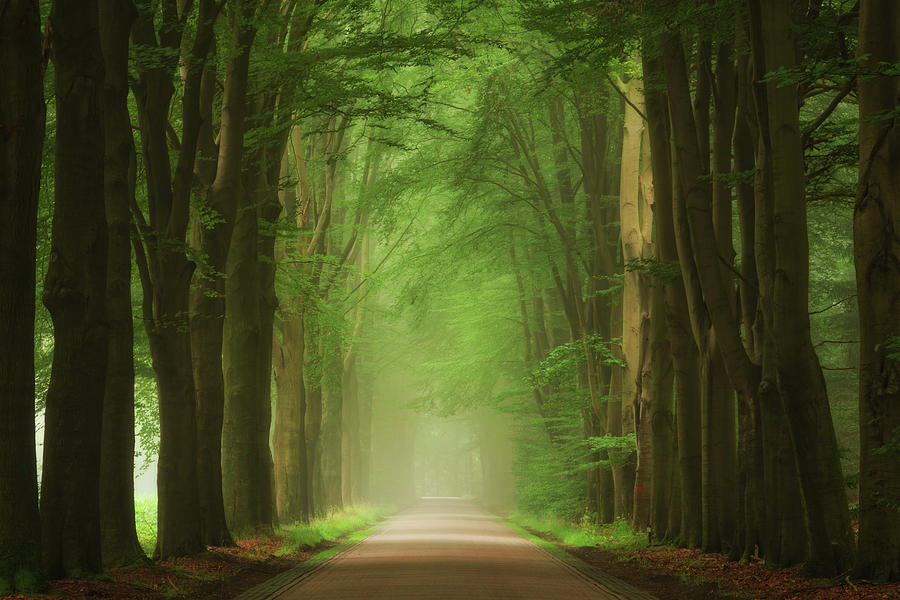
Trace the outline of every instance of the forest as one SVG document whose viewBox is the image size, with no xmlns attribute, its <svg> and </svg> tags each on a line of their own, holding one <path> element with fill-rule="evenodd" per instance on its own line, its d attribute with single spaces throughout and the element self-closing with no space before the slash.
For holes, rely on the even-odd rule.
<svg viewBox="0 0 900 600">
<path fill-rule="evenodd" d="M 649 540 L 773 566 L 800 565 L 808 576 L 900 581 L 900 233 L 900 1 L 888 0 L 0 0 L 0 594 L 45 590 L 49 580 L 96 575 L 112 567 L 190 556 L 357 506 L 401 507 L 422 496 L 468 496 L 492 511 L 548 517 L 588 527 L 618 522 Z M 146 491 L 157 505 L 150 544 L 139 540 L 135 498 Z"/>
</svg>

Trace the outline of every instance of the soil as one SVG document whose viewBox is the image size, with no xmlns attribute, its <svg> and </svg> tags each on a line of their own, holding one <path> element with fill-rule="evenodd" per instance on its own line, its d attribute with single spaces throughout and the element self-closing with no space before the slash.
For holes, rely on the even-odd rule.
<svg viewBox="0 0 900 600">
<path fill-rule="evenodd" d="M 589 546 L 584 547 L 564 547 L 567 552 L 576 556 L 585 562 L 602 570 L 611 575 L 655 596 L 660 600 L 709 600 L 729 597 L 720 594 L 718 584 L 711 582 L 690 582 L 678 575 L 662 568 L 645 567 L 623 560 L 614 553 Z"/>
<path fill-rule="evenodd" d="M 76 600 L 98 599 L 117 600 L 169 600 L 183 598 L 202 600 L 227 600 L 235 597 L 278 574 L 307 560 L 311 555 L 335 546 L 338 542 L 327 542 L 280 557 L 274 555 L 283 541 L 279 538 L 253 538 L 239 541 L 236 547 L 209 547 L 208 551 L 198 556 L 158 562 L 151 565 L 112 569 L 98 577 L 83 579 L 64 579 L 51 581 L 52 589 L 47 595 L 24 595 L 0 596 L 1 599 L 28 600 L 62 598 Z"/>
<path fill-rule="evenodd" d="M 875 583 L 863 581 L 852 581 L 847 578 L 823 579 L 805 577 L 800 574 L 800 567 L 777 568 L 767 567 L 762 560 L 729 561 L 727 555 L 663 546 L 657 546 L 646 549 L 613 552 L 593 547 L 566 547 L 567 551 L 577 556 L 583 561 L 656 596 L 661 600 L 707 600 L 725 598 L 795 600 L 900 600 L 900 583 Z"/>
</svg>

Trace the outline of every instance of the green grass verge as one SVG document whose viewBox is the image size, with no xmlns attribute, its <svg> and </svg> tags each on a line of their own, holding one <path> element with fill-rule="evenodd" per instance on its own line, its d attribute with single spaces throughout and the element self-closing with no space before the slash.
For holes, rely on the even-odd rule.
<svg viewBox="0 0 900 600">
<path fill-rule="evenodd" d="M 361 505 L 334 512 L 323 518 L 316 519 L 307 524 L 297 523 L 279 528 L 279 533 L 285 537 L 285 543 L 276 554 L 280 555 L 289 554 L 299 549 L 313 547 L 325 541 L 334 541 L 349 533 L 354 532 L 348 540 L 352 543 L 362 539 L 373 532 L 372 526 L 394 510 L 386 507 L 377 507 Z M 321 560 L 327 560 L 331 556 L 318 557 L 336 549 L 332 548 L 316 555 L 312 559 Z"/>
<path fill-rule="evenodd" d="M 646 534 L 634 531 L 628 522 L 619 520 L 609 524 L 574 524 L 555 518 L 515 513 L 509 519 L 509 523 L 514 524 L 516 529 L 526 528 L 557 539 L 563 544 L 569 546 L 593 546 L 608 550 L 620 550 L 646 548 L 648 544 Z M 526 536 L 530 539 L 535 536 Z"/>
<path fill-rule="evenodd" d="M 279 528 L 278 534 L 285 537 L 286 543 L 277 551 L 278 556 L 291 553 L 301 548 L 311 548 L 325 541 L 334 541 L 349 533 L 356 532 L 347 539 L 352 543 L 372 534 L 371 526 L 395 510 L 390 507 L 378 507 L 362 505 L 331 513 L 323 518 L 316 519 L 308 524 L 297 523 Z M 144 551 L 149 555 L 153 552 L 156 544 L 157 512 L 157 495 L 135 495 L 135 521 L 138 538 Z M 331 555 L 320 557 L 318 553 L 311 560 L 327 560 Z M 326 554 L 336 549 L 332 548 L 321 553 Z"/>
</svg>

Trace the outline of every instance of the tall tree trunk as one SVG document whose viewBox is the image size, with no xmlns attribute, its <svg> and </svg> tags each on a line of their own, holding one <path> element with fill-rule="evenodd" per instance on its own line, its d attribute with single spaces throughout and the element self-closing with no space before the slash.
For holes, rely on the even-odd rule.
<svg viewBox="0 0 900 600">
<path fill-rule="evenodd" d="M 900 130 L 896 117 L 887 117 L 898 105 L 900 78 L 882 76 L 873 78 L 865 77 L 859 82 L 860 144 L 859 179 L 854 217 L 854 238 L 861 339 L 859 380 L 860 456 L 860 515 L 859 554 L 856 571 L 861 577 L 900 580 L 900 364 L 896 357 L 900 327 L 900 248 L 896 231 L 900 205 L 900 171 L 896 168 L 900 149 Z M 874 70 L 881 64 L 900 63 L 900 6 L 889 0 L 862 0 L 860 8 L 859 55 L 866 57 L 864 66 Z"/>
<path fill-rule="evenodd" d="M 642 84 L 638 79 L 627 83 L 625 93 L 630 101 L 626 107 L 623 131 L 620 194 L 620 218 L 622 233 L 622 254 L 626 267 L 623 300 L 623 330 L 622 343 L 626 366 L 623 381 L 622 405 L 632 407 L 637 444 L 637 458 L 633 499 L 632 525 L 643 531 L 650 523 L 650 496 L 652 465 L 649 401 L 652 389 L 644 389 L 644 365 L 650 362 L 649 341 L 649 289 L 646 273 L 639 264 L 649 249 L 649 239 L 645 238 L 643 218 L 649 213 L 649 206 L 642 205 L 649 200 L 641 195 L 640 172 L 641 144 L 643 136 L 643 121 L 634 106 L 643 106 Z"/>
<path fill-rule="evenodd" d="M 131 0 L 101 0 L 99 15 L 102 47 L 105 61 L 104 116 L 106 162 L 105 171 L 105 193 L 109 240 L 107 283 L 107 308 L 109 323 L 109 350 L 103 412 L 100 487 L 100 510 L 103 564 L 106 568 L 126 565 L 147 560 L 136 534 L 134 504 L 134 393 L 133 322 L 131 288 L 131 225 L 130 204 L 134 193 L 136 162 L 130 118 L 127 105 L 128 87 L 128 56 L 130 29 L 136 14 Z"/>
<path fill-rule="evenodd" d="M 265 509 L 267 522 L 276 523 L 273 466 L 270 444 L 272 425 L 272 400 L 271 396 L 273 372 L 273 346 L 276 304 L 275 277 L 275 258 L 276 226 L 281 213 L 281 207 L 278 197 L 281 158 L 284 151 L 284 144 L 278 144 L 276 149 L 269 153 L 267 175 L 261 197 L 257 202 L 260 208 L 261 227 L 258 238 L 259 284 L 259 316 L 261 343 L 257 368 L 258 387 L 261 393 L 260 434 L 261 462 L 265 479 L 260 502 Z"/>
<path fill-rule="evenodd" d="M 345 358 L 341 387 L 343 391 L 341 445 L 341 496 L 345 505 L 357 504 L 359 500 L 356 488 L 359 452 L 359 389 L 357 375 L 356 357 L 351 355 L 349 363 Z"/>
<path fill-rule="evenodd" d="M 323 353 L 325 360 L 323 379 L 323 411 L 322 432 L 320 448 L 320 466 L 323 485 L 322 508 L 328 511 L 343 509 L 342 486 L 342 469 L 343 391 L 341 378 L 342 368 L 342 358 L 339 351 L 339 341 L 327 334 L 323 340 Z M 320 330 L 320 335 L 326 332 Z"/>
<path fill-rule="evenodd" d="M 673 364 L 665 319 L 665 291 L 659 282 L 654 282 L 651 291 L 649 351 L 653 355 L 648 362 L 649 380 L 653 388 L 648 407 L 651 444 L 651 462 L 652 466 L 650 496 L 650 524 L 657 539 L 672 539 L 674 532 L 670 532 L 669 512 L 677 508 L 673 492 L 674 460 L 677 455 L 673 387 Z"/>
<path fill-rule="evenodd" d="M 239 208 L 227 262 L 226 313 L 224 336 L 225 406 L 222 439 L 223 493 L 229 528 L 237 535 L 258 531 L 271 531 L 273 524 L 271 493 L 271 459 L 269 447 L 269 394 L 260 376 L 265 345 L 271 348 L 271 335 L 265 338 L 261 319 L 260 290 L 263 284 L 259 256 L 259 223 L 261 219 L 257 207 L 258 191 L 264 187 L 259 174 L 249 171 L 260 166 L 256 164 L 244 170 L 245 193 Z"/>
<path fill-rule="evenodd" d="M 703 530 L 701 546 L 707 552 L 729 551 L 733 531 L 735 450 L 734 427 L 734 393 L 727 376 L 715 330 L 711 330 L 706 345 L 700 353 L 701 429 L 702 458 L 701 465 L 702 494 L 701 511 Z"/>
<path fill-rule="evenodd" d="M 727 38 L 716 45 L 715 97 L 712 136 L 712 214 L 721 280 L 724 284 L 726 300 L 729 306 L 730 326 L 740 330 L 740 323 L 732 274 L 735 254 L 732 241 L 733 203 L 732 186 L 724 179 L 732 174 L 732 141 L 735 128 L 737 96 L 737 81 L 733 39 Z M 721 497 L 718 509 L 718 529 L 722 538 L 723 549 L 730 550 L 734 547 L 734 536 L 739 521 L 738 509 L 743 506 L 738 502 L 737 487 L 737 446 L 735 390 L 739 385 L 729 381 L 724 360 L 722 370 L 724 382 L 721 401 L 712 406 L 717 449 L 714 454 L 719 470 L 716 477 L 721 486 Z M 750 366 L 749 356 L 743 346 L 740 350 Z M 751 394 L 740 394 L 752 398 L 756 393 L 754 388 Z M 752 372 L 758 373 L 756 366 L 751 364 Z M 749 386 L 756 385 L 755 379 Z"/>
<path fill-rule="evenodd" d="M 770 81 L 768 85 L 769 130 L 772 144 L 775 255 L 775 273 L 773 302 L 776 361 L 778 384 L 790 428 L 806 508 L 810 553 L 806 566 L 807 572 L 818 575 L 836 575 L 848 569 L 852 563 L 854 550 L 846 496 L 824 378 L 810 338 L 808 307 L 809 255 L 803 156 L 796 85 Z M 760 0 L 766 71 L 771 72 L 781 68 L 793 68 L 798 60 L 795 42 L 793 4 L 777 0 Z"/>
<path fill-rule="evenodd" d="M 306 434 L 306 401 L 304 385 L 304 333 L 302 309 L 294 307 L 282 307 L 277 325 L 280 333 L 280 340 L 276 340 L 276 349 L 274 353 L 274 367 L 276 383 L 276 408 L 273 450 L 277 514 L 280 523 L 286 524 L 298 521 L 308 522 L 310 515 Z"/>
<path fill-rule="evenodd" d="M 665 315 L 672 357 L 676 392 L 675 416 L 681 513 L 679 541 L 689 547 L 698 547 L 701 539 L 700 422 L 700 407 L 698 351 L 691 332 L 684 281 L 680 273 L 673 273 L 665 282 Z M 673 176 L 670 149 L 668 102 L 664 85 L 658 81 L 664 73 L 661 58 L 653 56 L 649 41 L 645 41 L 642 56 L 646 84 L 644 92 L 654 187 L 654 223 L 659 260 L 666 266 L 678 261 L 673 214 Z"/>
<path fill-rule="evenodd" d="M 97 0 L 76 3 L 56 0 L 51 11 L 57 123 L 55 169 L 55 196 L 50 259 L 42 297 L 54 324 L 54 350 L 51 377 L 46 399 L 44 456 L 41 492 L 42 547 L 44 567 L 50 577 L 73 576 L 101 572 L 100 513 L 99 509 L 101 436 L 109 334 L 106 311 L 106 284 L 108 241 L 104 199 L 104 171 L 105 149 L 103 107 L 104 65 L 99 33 L 99 16 Z"/>
<path fill-rule="evenodd" d="M 4 65 L 4 75 L 0 79 L 0 257 L 0 281 L 6 282 L 0 289 L 0 409 L 0 478 L 4 483 L 0 488 L 0 594 L 37 591 L 43 586 L 40 571 L 40 517 L 38 509 L 37 474 L 34 438 L 35 424 L 34 343 L 36 228 L 42 151 L 45 129 L 45 110 L 41 64 L 40 12 L 35 0 L 14 0 L 6 3 L 0 17 L 0 64 Z"/>
<path fill-rule="evenodd" d="M 273 362 L 276 387 L 275 416 L 273 439 L 274 478 L 276 505 L 279 522 L 288 523 L 297 521 L 308 522 L 311 513 L 306 433 L 306 391 L 304 381 L 305 344 L 304 307 L 305 298 L 293 293 L 280 301 L 275 322 L 279 335 L 273 336 Z M 296 189 L 287 186 L 280 194 L 283 212 L 296 223 L 298 233 L 304 229 L 304 211 L 311 199 L 302 137 L 298 126 L 291 131 L 291 145 L 298 184 Z M 279 261 L 305 253 L 304 236 L 299 234 L 295 243 L 287 242 L 280 251 Z M 282 178 L 289 177 L 288 155 L 284 153 L 281 170 Z M 295 277 L 308 277 L 308 268 L 291 269 Z M 293 280 L 291 286 L 302 286 L 300 282 Z"/>
<path fill-rule="evenodd" d="M 158 387 L 160 430 L 157 484 L 159 502 L 157 547 L 154 556 L 161 559 L 194 554 L 203 549 L 198 502 L 196 400 L 191 360 L 189 320 L 189 291 L 194 265 L 185 252 L 186 235 L 190 216 L 190 197 L 200 130 L 202 125 L 200 96 L 203 68 L 214 37 L 214 27 L 221 5 L 209 0 L 198 0 L 197 27 L 190 44 L 182 45 L 183 24 L 190 12 L 165 11 L 155 14 L 156 6 L 147 0 L 137 0 L 138 18 L 132 27 L 132 42 L 159 50 L 160 60 L 136 66 L 138 73 L 132 84 L 140 121 L 142 151 L 147 177 L 149 218 L 134 204 L 132 210 L 138 234 L 132 241 L 143 291 L 142 312 Z M 182 67 L 182 130 L 174 170 L 167 139 L 168 121 L 174 93 L 173 78 L 180 63 Z"/>
<path fill-rule="evenodd" d="M 307 480 L 306 484 L 309 491 L 310 512 L 311 516 L 318 516 L 324 514 L 324 507 L 320 505 L 321 491 L 320 446 L 322 427 L 323 403 L 320 373 L 316 372 L 321 368 L 317 366 L 312 369 L 305 370 L 306 398 L 306 428 Z M 307 332 L 306 355 L 305 360 L 307 364 L 316 359 L 318 354 L 317 350 L 312 347 L 317 341 Z"/>
<path fill-rule="evenodd" d="M 764 556 L 767 548 L 764 533 L 766 527 L 762 432 L 762 416 L 758 397 L 740 396 L 738 406 L 738 445 L 737 496 L 739 521 L 736 530 L 735 543 L 730 556 L 732 560 L 747 559 L 757 554 Z M 756 365 L 762 361 L 762 312 L 759 306 L 759 283 L 755 252 L 755 237 L 756 219 L 754 188 L 751 178 L 737 181 L 736 194 L 740 226 L 741 252 L 741 275 L 738 288 L 744 336 L 751 359 Z M 755 166 L 751 114 L 752 96 L 749 59 L 745 53 L 738 60 L 738 106 L 733 144 L 735 173 L 753 173 Z M 747 45 L 744 37 L 742 47 Z"/>
<path fill-rule="evenodd" d="M 232 38 L 235 48 L 226 76 L 216 156 L 205 157 L 214 175 L 206 194 L 206 208 L 218 217 L 212 224 L 206 225 L 201 218 L 194 218 L 191 235 L 193 245 L 206 260 L 195 276 L 191 291 L 191 351 L 197 407 L 198 483 L 202 541 L 204 545 L 217 546 L 233 545 L 233 541 L 227 526 L 222 487 L 222 434 L 224 415 L 225 387 L 222 360 L 226 286 L 221 274 L 226 271 L 228 254 L 238 206 L 243 191 L 241 181 L 241 165 L 250 51 L 256 33 L 251 21 L 254 3 L 246 0 L 232 6 Z M 211 115 L 211 101 L 207 106 Z"/>
<path fill-rule="evenodd" d="M 740 336 L 740 325 L 734 305 L 730 270 L 723 268 L 720 246 L 728 246 L 727 233 L 716 231 L 723 226 L 722 210 L 714 211 L 714 202 L 721 194 L 714 194 L 708 171 L 708 128 L 697 128 L 708 116 L 693 113 L 690 104 L 690 90 L 681 38 L 679 32 L 669 32 L 662 35 L 663 59 L 671 117 L 673 147 L 670 155 L 677 166 L 674 179 L 676 244 L 687 296 L 692 329 L 702 360 L 702 403 L 704 449 L 709 450 L 720 449 L 718 454 L 704 457 L 703 486 L 704 526 L 703 547 L 712 550 L 731 543 L 734 522 L 735 448 L 734 389 L 741 397 L 753 398 L 757 393 L 760 369 L 751 362 Z M 725 130 L 716 133 L 723 158 L 717 160 L 716 169 L 723 169 L 728 145 L 724 141 L 733 127 L 734 116 L 716 116 L 717 127 Z M 733 102 L 723 103 L 720 98 L 717 108 L 730 113 L 734 110 Z M 732 85 L 730 77 L 723 77 L 720 83 Z"/>
<path fill-rule="evenodd" d="M 759 312 L 753 332 L 760 353 L 761 373 L 758 398 L 762 447 L 764 527 L 762 532 L 760 552 L 769 564 L 778 565 L 796 564 L 806 559 L 808 551 L 803 501 L 793 447 L 778 386 L 775 362 L 775 340 L 773 306 L 775 271 L 774 216 L 771 143 L 768 125 L 768 102 L 765 83 L 761 81 L 766 69 L 764 56 L 755 49 L 763 45 L 758 11 L 750 11 L 749 39 L 754 50 L 751 56 L 752 65 L 745 77 L 751 84 L 744 94 L 753 94 L 748 104 L 755 109 L 746 112 L 755 148 L 755 169 L 753 182 L 755 226 L 753 230 L 755 259 L 759 292 Z"/>
<path fill-rule="evenodd" d="M 373 398 L 371 385 L 361 386 L 359 402 L 359 457 L 357 463 L 359 478 L 357 487 L 360 500 L 365 503 L 371 501 L 371 491 L 372 439 L 372 424 Z"/>
</svg>

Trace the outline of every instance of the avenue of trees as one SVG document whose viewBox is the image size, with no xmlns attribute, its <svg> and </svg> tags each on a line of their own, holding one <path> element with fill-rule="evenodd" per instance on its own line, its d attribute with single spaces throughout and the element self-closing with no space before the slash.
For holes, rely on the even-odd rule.
<svg viewBox="0 0 900 600">
<path fill-rule="evenodd" d="M 900 5 L 894 0 L 461 0 L 0 0 L 0 557 L 0 593 L 43 588 L 47 578 L 90 575 L 112 566 L 190 555 L 362 502 L 403 503 L 418 493 L 472 493 L 488 506 L 604 523 L 623 518 L 657 540 L 777 565 L 803 564 L 808 574 L 900 580 L 900 239 L 894 229 L 900 207 Z M 134 472 L 151 458 L 157 469 L 158 522 L 156 548 L 147 558 L 135 532 Z"/>
</svg>

